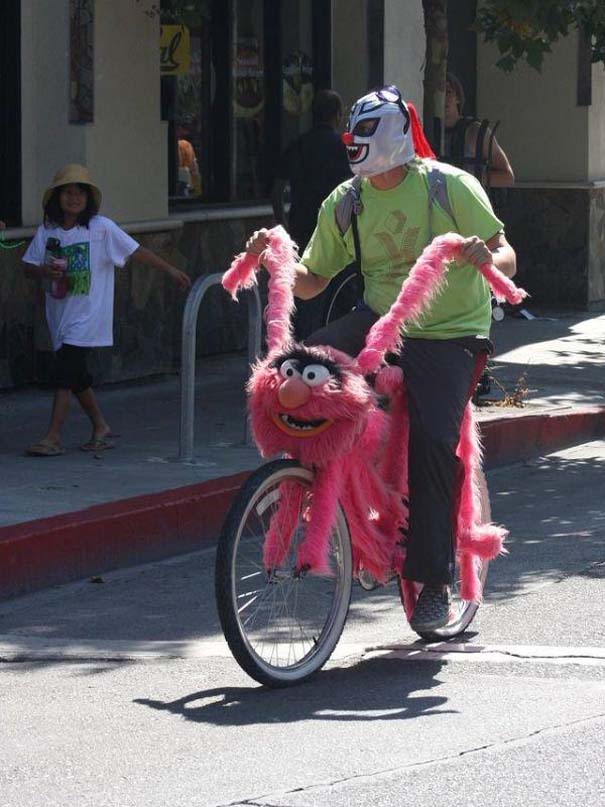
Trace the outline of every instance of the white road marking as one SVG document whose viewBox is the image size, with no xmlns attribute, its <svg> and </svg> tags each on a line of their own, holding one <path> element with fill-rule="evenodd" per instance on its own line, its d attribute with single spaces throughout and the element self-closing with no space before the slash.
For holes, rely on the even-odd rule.
<svg viewBox="0 0 605 807">
<path fill-rule="evenodd" d="M 225 640 L 157 641 L 115 640 L 95 640 L 36 637 L 15 634 L 0 636 L 0 662 L 51 661 L 144 661 L 179 659 L 230 658 L 231 654 Z M 605 647 L 571 647 L 511 645 L 490 645 L 445 643 L 374 646 L 352 643 L 340 643 L 332 655 L 332 662 L 356 657 L 397 659 L 403 661 L 440 661 L 460 663 L 534 663 L 563 665 L 568 664 L 595 666 L 605 666 Z"/>
</svg>

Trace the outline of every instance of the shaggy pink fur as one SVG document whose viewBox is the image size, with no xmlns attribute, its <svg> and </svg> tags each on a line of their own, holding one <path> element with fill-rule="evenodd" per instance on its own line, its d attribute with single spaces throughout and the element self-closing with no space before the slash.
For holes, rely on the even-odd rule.
<svg viewBox="0 0 605 807">
<path fill-rule="evenodd" d="M 269 570 L 277 568 L 283 563 L 288 553 L 293 535 L 299 519 L 304 493 L 303 487 L 297 483 L 288 480 L 281 483 L 280 488 L 280 504 L 272 516 L 263 549 L 263 559 L 264 567 Z"/>
<path fill-rule="evenodd" d="M 255 273 L 261 266 L 265 266 L 270 275 L 267 312 L 267 343 L 270 350 L 280 348 L 291 341 L 292 336 L 291 325 L 291 317 L 294 307 L 293 289 L 295 280 L 298 257 L 296 244 L 292 241 L 283 227 L 279 225 L 269 231 L 267 246 L 260 256 L 244 252 L 236 256 L 230 268 L 223 276 L 222 285 L 236 299 L 238 290 L 252 287 L 256 281 Z"/>
<path fill-rule="evenodd" d="M 297 258 L 296 248 L 281 226 L 269 231 L 268 247 L 260 258 L 244 254 L 237 257 L 222 283 L 233 295 L 255 282 L 255 271 L 261 262 L 270 272 L 267 313 L 269 355 L 255 365 L 248 387 L 250 415 L 254 436 L 264 457 L 284 453 L 315 471 L 308 505 L 303 519 L 305 537 L 298 551 L 297 568 L 330 575 L 330 540 L 339 501 L 345 509 L 351 536 L 355 573 L 363 567 L 384 583 L 401 564 L 405 553 L 401 530 L 407 528 L 407 400 L 400 368 L 381 367 L 386 352 L 401 349 L 404 323 L 418 319 L 442 288 L 448 263 L 458 257 L 463 238 L 453 233 L 441 236 L 425 249 L 389 312 L 375 323 L 357 360 L 330 348 L 293 346 L 290 326 Z M 479 559 L 493 558 L 502 551 L 505 529 L 480 522 L 480 508 L 476 480 L 481 455 L 478 437 L 470 404 L 464 417 L 458 453 L 465 469 L 456 526 L 457 549 L 462 573 L 462 597 L 479 601 L 482 589 L 477 573 Z M 284 562 L 300 516 L 304 493 L 292 483 L 283 483 L 277 512 L 273 515 L 264 549 L 264 567 L 273 568 Z M 279 369 L 287 359 L 302 368 L 316 363 L 329 369 L 327 380 L 310 385 L 303 402 L 286 409 L 279 392 L 285 380 Z M 484 266 L 480 269 L 497 295 L 518 303 L 526 294 L 493 267 Z M 402 580 L 404 607 L 409 618 L 421 586 Z M 379 408 L 377 394 L 388 394 L 390 401 L 389 414 Z M 364 375 L 377 372 L 375 391 L 368 383 Z"/>
</svg>

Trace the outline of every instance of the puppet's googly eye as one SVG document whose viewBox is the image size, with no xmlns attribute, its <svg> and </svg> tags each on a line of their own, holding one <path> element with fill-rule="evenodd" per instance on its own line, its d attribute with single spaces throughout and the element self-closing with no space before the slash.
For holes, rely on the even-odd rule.
<svg viewBox="0 0 605 807">
<path fill-rule="evenodd" d="M 299 377 L 299 379 L 301 375 L 298 367 L 299 365 L 297 361 L 293 360 L 286 360 L 280 365 L 279 370 L 280 375 L 285 379 L 295 377 Z"/>
<path fill-rule="evenodd" d="M 331 373 L 326 366 L 318 364 L 306 366 L 303 371 L 302 376 L 303 381 L 309 386 L 313 387 L 323 383 L 329 378 L 331 377 Z"/>
</svg>

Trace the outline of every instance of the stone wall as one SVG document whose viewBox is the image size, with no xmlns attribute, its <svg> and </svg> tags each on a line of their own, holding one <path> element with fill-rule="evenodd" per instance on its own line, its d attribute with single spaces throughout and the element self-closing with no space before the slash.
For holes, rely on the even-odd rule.
<svg viewBox="0 0 605 807">
<path fill-rule="evenodd" d="M 131 261 L 124 269 L 116 271 L 116 284 L 114 318 L 114 347 L 96 350 L 90 365 L 97 383 L 125 381 L 158 374 L 175 372 L 179 369 L 182 315 L 186 294 L 180 291 L 162 274 Z M 18 250 L 0 250 L 0 389 L 47 382 L 52 356 L 48 332 L 45 320 L 43 295 L 37 282 L 26 279 L 19 263 L 27 245 Z M 183 230 L 140 235 L 133 233 L 136 239 L 179 267 L 187 270 L 193 279 L 205 274 L 225 271 L 235 253 L 241 251 L 248 235 L 254 229 L 269 224 L 264 218 L 185 223 Z M 209 290 L 201 307 L 198 323 L 198 355 L 204 355 L 245 349 L 247 337 L 247 306 L 234 304 L 220 287 Z"/>
<path fill-rule="evenodd" d="M 516 280 L 530 292 L 533 305 L 605 310 L 605 188 L 592 187 L 543 188 L 518 187 L 494 191 L 494 203 L 500 217 L 505 221 L 507 236 L 517 251 L 519 271 Z M 122 270 L 117 270 L 114 325 L 114 347 L 95 351 L 92 367 L 97 382 L 118 382 L 178 371 L 180 360 L 181 323 L 185 296 L 162 275 L 133 262 Z M 47 381 L 52 356 L 44 314 L 44 299 L 37 283 L 26 279 L 19 266 L 25 245 L 17 250 L 0 250 L 0 389 Z M 242 249 L 248 234 L 260 226 L 270 226 L 270 221 L 260 218 L 186 223 L 182 230 L 136 236 L 139 241 L 190 273 L 192 278 L 225 270 L 234 254 Z M 247 337 L 247 305 L 235 305 L 219 287 L 210 290 L 201 308 L 198 324 L 198 356 L 245 349 Z"/>
<path fill-rule="evenodd" d="M 585 309 L 601 309 L 605 307 L 605 189 L 591 186 L 571 187 L 517 187 L 493 191 L 494 205 L 500 218 L 505 222 L 507 238 L 517 251 L 518 274 L 515 280 L 532 294 L 530 303 L 541 305 Z"/>
</svg>

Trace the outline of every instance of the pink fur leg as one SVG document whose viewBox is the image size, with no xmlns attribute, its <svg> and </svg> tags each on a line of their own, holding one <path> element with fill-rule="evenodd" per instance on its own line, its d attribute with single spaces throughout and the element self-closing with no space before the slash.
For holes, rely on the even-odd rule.
<svg viewBox="0 0 605 807">
<path fill-rule="evenodd" d="M 389 485 L 403 497 L 408 498 L 407 459 L 408 455 L 409 423 L 407 405 L 407 397 L 402 378 L 399 383 L 390 389 L 390 407 L 391 429 L 387 443 L 385 447 L 382 459 L 382 469 L 385 481 Z M 380 391 L 382 385 L 382 380 L 377 387 Z M 388 368 L 396 371 L 401 368 Z"/>
<path fill-rule="evenodd" d="M 335 461 L 316 471 L 312 486 L 312 496 L 310 520 L 307 526 L 305 538 L 298 551 L 297 566 L 299 570 L 305 568 L 316 574 L 331 576 L 333 572 L 330 565 L 329 554 L 331 533 L 335 523 L 338 505 L 341 496 L 342 478 L 342 462 Z"/>
<path fill-rule="evenodd" d="M 480 493 L 477 482 L 481 459 L 481 448 L 478 428 L 475 422 L 472 406 L 470 403 L 465 410 L 457 453 L 464 466 L 464 478 L 461 491 L 457 522 L 456 544 L 461 574 L 461 595 L 463 599 L 478 602 L 482 595 L 480 579 L 477 572 L 479 561 L 492 559 L 504 552 L 503 544 L 508 531 L 499 526 L 481 522 L 481 512 Z"/>
<path fill-rule="evenodd" d="M 278 508 L 272 516 L 263 548 L 263 565 L 266 570 L 275 569 L 282 565 L 289 551 L 292 537 L 300 515 L 303 498 L 305 491 L 299 483 L 285 481 L 280 484 L 280 498 Z"/>
<path fill-rule="evenodd" d="M 346 479 L 346 483 L 343 487 L 342 499 L 348 521 L 355 556 L 359 564 L 368 571 L 381 583 L 387 582 L 392 566 L 395 542 L 401 537 L 395 525 L 392 521 L 384 532 L 378 527 L 381 512 L 385 511 L 388 501 L 384 495 L 371 497 L 369 488 L 374 487 L 362 467 L 352 468 Z M 373 505 L 373 513 L 367 508 Z"/>
<path fill-rule="evenodd" d="M 470 602 L 480 602 L 482 598 L 482 587 L 478 572 L 478 566 L 477 561 L 473 553 L 464 551 L 458 554 L 458 561 L 460 568 L 461 580 L 460 591 L 460 595 L 463 600 Z"/>
</svg>

